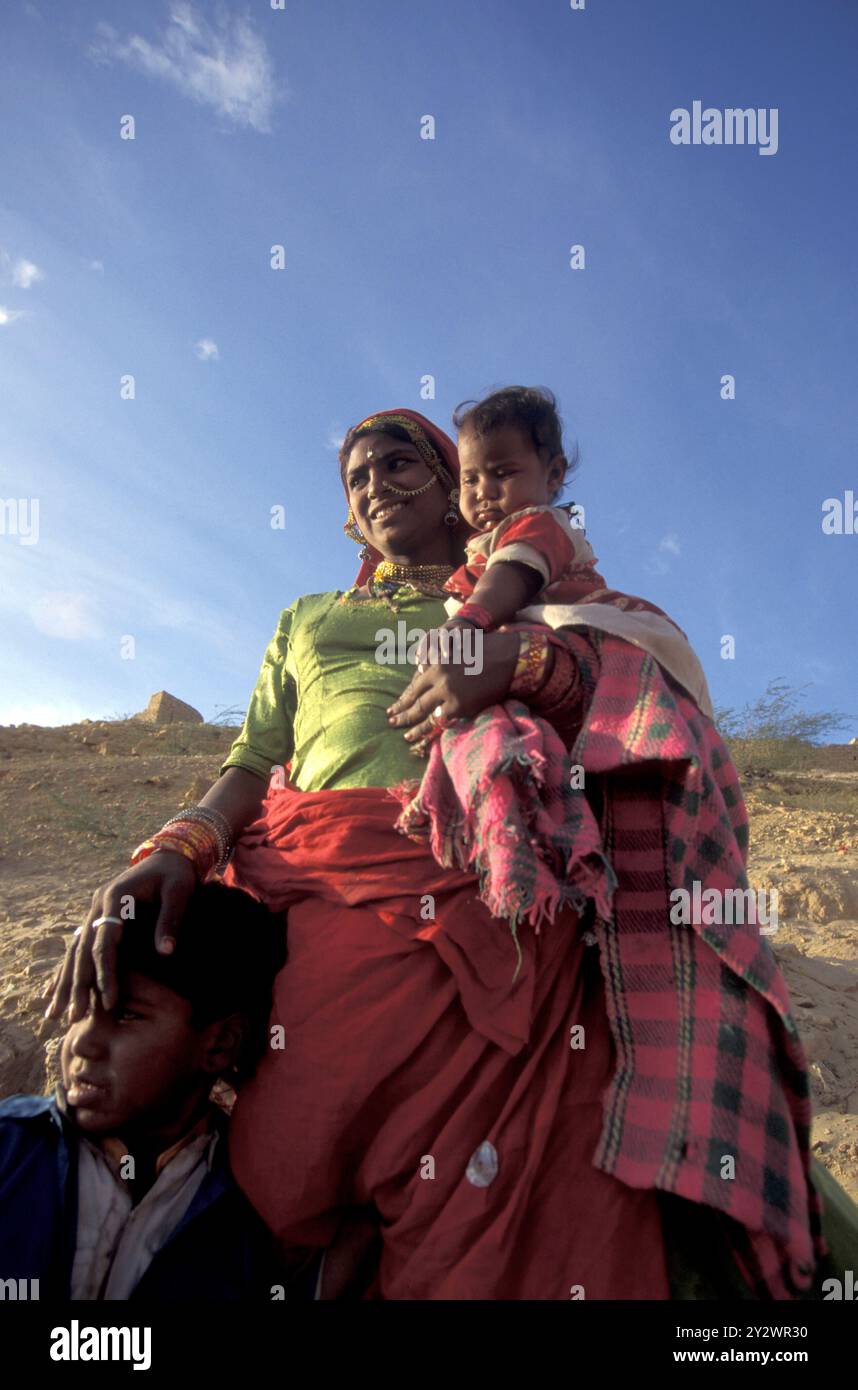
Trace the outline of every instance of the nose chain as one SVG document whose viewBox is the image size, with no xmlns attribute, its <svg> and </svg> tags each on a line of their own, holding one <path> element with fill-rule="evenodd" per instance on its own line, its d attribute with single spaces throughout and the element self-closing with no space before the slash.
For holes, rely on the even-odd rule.
<svg viewBox="0 0 858 1390">
<path fill-rule="evenodd" d="M 404 489 L 397 486 L 387 480 L 383 480 L 382 487 L 391 491 L 396 494 L 409 497 L 419 495 L 427 490 L 436 483 L 437 478 L 433 475 L 426 484 L 414 489 Z"/>
</svg>

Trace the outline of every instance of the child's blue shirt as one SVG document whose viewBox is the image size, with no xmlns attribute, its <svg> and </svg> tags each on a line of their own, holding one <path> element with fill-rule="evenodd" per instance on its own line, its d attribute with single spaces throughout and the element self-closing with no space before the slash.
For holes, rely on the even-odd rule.
<svg viewBox="0 0 858 1390">
<path fill-rule="evenodd" d="M 72 1122 L 63 1115 L 54 1097 L 17 1095 L 0 1103 L 0 1280 L 38 1280 L 38 1298 L 68 1301 L 76 1245 L 79 1136 Z M 212 1164 L 183 1217 L 155 1255 L 129 1296 L 131 1300 L 161 1301 L 268 1301 L 285 1295 L 289 1300 L 313 1299 L 321 1253 L 297 1276 L 279 1263 L 271 1235 L 236 1185 L 229 1170 L 225 1141 L 214 1145 Z"/>
</svg>

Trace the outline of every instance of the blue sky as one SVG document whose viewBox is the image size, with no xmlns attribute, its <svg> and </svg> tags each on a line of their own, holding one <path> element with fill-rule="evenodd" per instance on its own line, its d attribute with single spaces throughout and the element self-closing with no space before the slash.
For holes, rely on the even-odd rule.
<svg viewBox="0 0 858 1390">
<path fill-rule="evenodd" d="M 551 385 L 583 460 L 570 494 L 585 507 L 589 536 L 609 583 L 658 603 L 687 631 L 706 668 L 716 705 L 742 705 L 776 676 L 811 686 L 807 707 L 850 712 L 858 734 L 858 534 L 823 535 L 823 501 L 857 490 L 855 53 L 858 11 L 851 0 L 589 1 L 581 12 L 562 0 L 441 0 L 426 6 L 391 0 L 207 4 L 5 0 L 0 21 L 0 494 L 7 508 L 0 548 L 0 723 L 58 723 L 134 712 L 163 687 L 204 712 L 245 704 L 280 610 L 300 594 L 349 585 L 357 552 L 344 535 L 335 441 L 356 418 L 397 404 L 423 410 L 446 428 L 455 403 L 510 381 Z M 778 108 L 778 152 L 748 145 L 673 145 L 670 112 L 699 100 L 711 108 Z M 38 540 L 26 542 L 27 509 L 10 522 L 9 499 L 39 499 Z M 586 269 L 570 269 L 570 245 L 585 246 Z M 135 399 L 120 399 L 120 377 L 134 375 Z M 286 528 L 271 529 L 270 508 L 286 506 Z M 270 269 L 273 244 L 285 246 L 285 270 Z M 735 400 L 720 398 L 723 375 L 736 377 Z M 436 399 L 420 400 L 424 375 L 436 378 Z M 721 659 L 722 635 L 735 637 L 735 660 Z M 435 117 L 435 140 L 419 138 L 424 115 Z M 135 140 L 119 138 L 125 115 L 134 116 Z"/>
</svg>

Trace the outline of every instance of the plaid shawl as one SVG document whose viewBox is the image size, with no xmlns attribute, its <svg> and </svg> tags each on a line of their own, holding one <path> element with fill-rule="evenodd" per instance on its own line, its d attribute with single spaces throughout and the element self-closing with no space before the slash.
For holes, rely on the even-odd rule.
<svg viewBox="0 0 858 1390">
<path fill-rule="evenodd" d="M 428 841 L 437 864 L 476 871 L 480 884 L 480 896 L 494 918 L 507 919 L 519 954 L 513 983 L 522 963 L 516 928 L 528 921 L 538 935 L 543 918 L 553 922 L 558 907 L 568 902 L 580 912 L 592 900 L 601 916 L 609 917 L 615 875 L 602 850 L 600 829 L 584 792 L 572 786 L 570 757 L 560 737 L 546 721 L 532 715 L 523 703 L 513 700 L 485 710 L 472 721 L 461 721 L 434 738 L 423 782 L 405 781 L 390 792 L 404 807 L 395 827 L 416 841 Z"/>
<path fill-rule="evenodd" d="M 759 1297 L 784 1299 L 809 1289 L 816 1257 L 824 1255 L 819 1200 L 810 1180 L 809 1139 L 811 1112 L 806 1059 L 790 1008 L 786 986 L 768 943 L 753 923 L 718 926 L 671 924 L 670 890 L 747 888 L 748 819 L 735 768 L 714 725 L 647 652 L 612 636 L 591 630 L 564 634 L 591 697 L 570 759 L 601 787 L 603 849 L 618 878 L 611 917 L 595 920 L 618 1066 L 605 1096 L 605 1124 L 594 1164 L 633 1187 L 655 1186 L 723 1212 L 738 1266 Z M 735 1177 L 722 1176 L 728 1156 L 735 1161 Z"/>
<path fill-rule="evenodd" d="M 767 941 L 752 922 L 723 925 L 674 925 L 670 919 L 671 890 L 747 889 L 748 820 L 735 768 L 713 723 L 644 649 L 592 628 L 586 633 L 563 632 L 584 685 L 584 721 L 568 756 L 554 731 L 517 702 L 490 708 L 468 725 L 455 726 L 434 740 L 423 784 L 404 783 L 392 792 L 405 807 L 396 825 L 413 839 L 429 840 L 436 863 L 477 870 L 483 899 L 494 915 L 517 921 L 551 916 L 565 894 L 578 908 L 591 901 L 618 1064 L 605 1096 L 605 1121 L 594 1164 L 634 1188 L 658 1187 L 721 1212 L 738 1267 L 758 1297 L 786 1299 L 809 1289 L 816 1258 L 826 1253 L 820 1227 L 821 1206 L 809 1177 L 810 1100 L 806 1063 L 783 979 Z M 583 766 L 588 793 L 595 782 L 597 817 L 583 792 L 569 787 L 570 764 Z"/>
</svg>

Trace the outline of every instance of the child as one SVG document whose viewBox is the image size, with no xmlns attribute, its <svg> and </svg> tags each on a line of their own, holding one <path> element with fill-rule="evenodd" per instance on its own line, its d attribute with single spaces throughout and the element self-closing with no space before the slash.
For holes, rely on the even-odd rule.
<svg viewBox="0 0 858 1390">
<path fill-rule="evenodd" d="M 539 388 L 511 387 L 457 410 L 453 420 L 459 428 L 460 506 L 464 518 L 476 531 L 467 544 L 467 563 L 452 575 L 444 587 L 455 596 L 445 606 L 453 616 L 445 627 L 469 624 L 487 630 L 513 620 L 520 609 L 536 601 L 572 602 L 605 582 L 595 572 L 595 558 L 581 528 L 575 525 L 567 508 L 554 505 L 569 468 L 562 446 L 562 428 L 552 393 Z"/>
<path fill-rule="evenodd" d="M 471 868 L 480 876 L 480 896 L 494 916 L 509 921 L 521 964 L 517 926 L 527 920 L 537 932 L 564 902 L 601 917 L 610 916 L 614 877 L 602 851 L 598 796 L 589 804 L 581 779 L 573 781 L 569 751 L 579 729 L 552 721 L 587 680 L 554 629 L 575 626 L 611 632 L 647 648 L 706 705 L 705 678 L 681 631 L 653 604 L 606 588 L 589 543 L 566 509 L 555 505 L 569 468 L 562 445 L 562 427 L 553 394 L 544 388 L 513 386 L 457 408 L 461 511 L 476 532 L 467 545 L 467 562 L 446 581 L 448 621 L 437 634 L 427 634 L 417 653 L 418 667 L 426 664 L 434 647 L 445 661 L 455 649 L 450 629 L 470 627 L 486 631 L 515 622 L 521 640 L 506 702 L 486 710 L 473 722 L 445 720 L 442 705 L 428 718 L 429 732 L 412 745 L 416 753 L 429 753 L 429 764 L 416 794 L 410 781 L 393 790 L 403 808 L 397 829 L 417 840 L 428 840 L 438 863 Z"/>
<path fill-rule="evenodd" d="M 175 952 L 164 956 L 153 947 L 158 905 L 137 902 L 135 917 L 126 922 L 119 949 L 120 1001 L 107 1013 L 93 990 L 88 1014 L 70 1026 L 61 1046 L 61 1082 L 54 1097 L 16 1096 L 0 1104 L 0 1271 L 5 1279 L 38 1280 L 39 1298 L 171 1301 L 186 1299 L 226 1301 L 314 1295 L 318 1258 L 295 1284 L 274 1251 L 272 1238 L 231 1178 L 226 1153 L 226 1115 L 208 1098 L 215 1080 L 237 1080 L 249 1073 L 266 1042 L 272 980 L 284 956 L 285 922 L 245 892 L 213 881 L 195 889 L 184 914 Z"/>
</svg>

